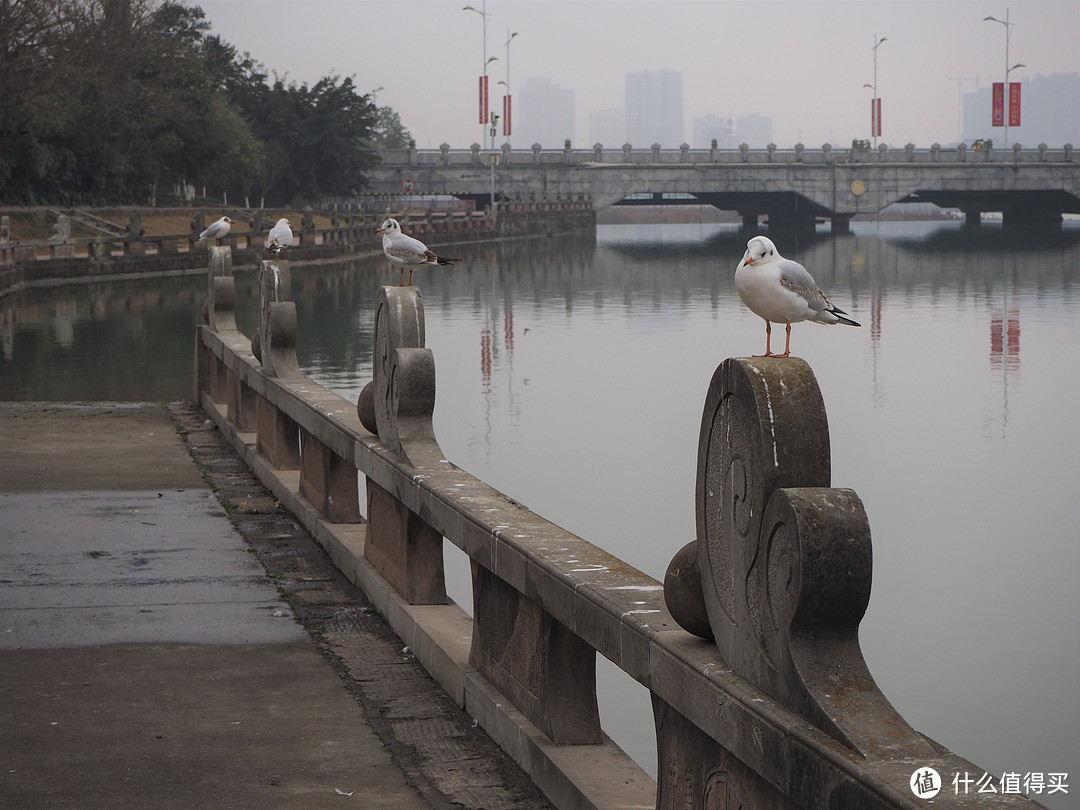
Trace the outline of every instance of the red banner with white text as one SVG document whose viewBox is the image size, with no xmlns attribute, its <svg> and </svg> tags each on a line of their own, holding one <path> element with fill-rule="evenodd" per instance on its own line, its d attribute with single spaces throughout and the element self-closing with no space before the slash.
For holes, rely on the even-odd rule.
<svg viewBox="0 0 1080 810">
<path fill-rule="evenodd" d="M 488 122 L 488 75 L 483 75 L 479 77 L 479 123 L 484 124 Z"/>
<path fill-rule="evenodd" d="M 511 111 L 512 109 L 511 96 L 506 94 L 503 98 L 503 136 L 509 136 L 512 134 Z"/>
<path fill-rule="evenodd" d="M 881 98 L 872 99 L 871 110 L 872 121 L 871 122 L 871 133 L 872 137 L 880 137 L 882 133 L 882 127 Z"/>
<path fill-rule="evenodd" d="M 1021 125 L 1021 86 L 1019 82 L 1011 82 L 1009 85 L 1009 105 L 1008 116 L 1009 126 L 1017 127 Z"/>
<path fill-rule="evenodd" d="M 1005 102 L 1004 87 L 1004 83 L 999 83 L 995 82 L 992 86 L 992 127 L 999 127 L 1004 126 L 1005 117 L 1004 106 Z"/>
</svg>

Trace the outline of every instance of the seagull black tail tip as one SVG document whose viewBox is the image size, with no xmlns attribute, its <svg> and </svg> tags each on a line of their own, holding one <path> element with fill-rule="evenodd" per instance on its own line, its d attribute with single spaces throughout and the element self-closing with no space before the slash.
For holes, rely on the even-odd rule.
<svg viewBox="0 0 1080 810">
<path fill-rule="evenodd" d="M 438 265 L 443 266 L 452 266 L 454 262 L 463 261 L 459 258 L 445 257 L 439 257 L 437 260 Z"/>
</svg>

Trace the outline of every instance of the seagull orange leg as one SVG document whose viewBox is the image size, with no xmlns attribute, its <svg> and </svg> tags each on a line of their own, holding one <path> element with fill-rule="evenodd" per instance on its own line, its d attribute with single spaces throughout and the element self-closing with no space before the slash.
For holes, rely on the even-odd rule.
<svg viewBox="0 0 1080 810">
<path fill-rule="evenodd" d="M 786 321 L 786 331 L 785 350 L 782 354 L 774 356 L 781 357 L 788 357 L 790 353 L 790 343 L 791 325 L 790 321 Z"/>
<path fill-rule="evenodd" d="M 756 357 L 768 357 L 773 356 L 771 352 L 771 325 L 770 321 L 766 319 L 766 352 L 762 355 L 756 355 Z"/>
</svg>

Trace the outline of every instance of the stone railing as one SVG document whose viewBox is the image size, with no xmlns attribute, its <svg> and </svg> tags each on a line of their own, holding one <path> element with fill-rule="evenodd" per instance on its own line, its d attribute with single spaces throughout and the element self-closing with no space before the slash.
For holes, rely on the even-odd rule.
<svg viewBox="0 0 1080 810">
<path fill-rule="evenodd" d="M 856 633 L 871 592 L 870 526 L 855 492 L 831 488 L 829 436 L 821 391 L 809 366 L 797 359 L 729 359 L 718 367 L 707 390 L 698 456 L 697 541 L 676 553 L 663 584 L 533 513 L 453 464 L 440 448 L 431 423 L 435 402 L 435 353 L 426 347 L 423 301 L 416 287 L 384 287 L 374 314 L 374 378 L 354 405 L 303 376 L 295 356 L 297 323 L 286 262 L 263 262 L 260 271 L 260 326 L 252 340 L 236 330 L 230 250 L 212 247 L 206 324 L 197 333 L 196 398 L 275 495 L 304 523 L 344 572 L 358 584 L 446 691 L 504 747 L 559 808 L 923 808 L 934 789 L 936 808 L 985 808 L 984 796 L 954 791 L 951 775 L 984 772 L 910 728 L 878 690 L 863 660 Z M 596 698 L 596 653 L 603 655 L 651 692 L 659 759 L 655 782 L 602 733 Z M 473 618 L 446 599 L 442 553 L 444 537 L 471 558 Z M 1036 807 L 1024 797 L 997 793 L 994 808 Z"/>
<path fill-rule="evenodd" d="M 445 244 L 592 230 L 596 216 L 587 201 L 500 202 L 495 216 L 489 211 L 416 211 L 406 210 L 333 215 L 329 227 L 316 227 L 310 216 L 294 226 L 294 245 L 289 252 L 293 261 L 323 260 L 381 252 L 381 240 L 375 231 L 388 215 L 397 218 L 405 230 L 432 243 Z M 148 273 L 205 272 L 208 260 L 207 245 L 194 243 L 205 223 L 200 215 L 193 222 L 193 232 L 181 235 L 149 236 L 143 233 L 138 215 L 132 217 L 125 235 L 74 237 L 64 214 L 57 222 L 58 235 L 46 241 L 14 241 L 9 238 L 8 216 L 0 216 L 0 293 L 28 284 Z M 265 239 L 271 220 L 261 211 L 232 214 L 237 221 L 246 221 L 251 230 L 238 228 L 217 241 L 219 246 L 228 246 L 237 265 L 255 268 L 265 256 Z M 402 200 L 388 200 L 388 204 L 401 205 Z"/>
<path fill-rule="evenodd" d="M 1015 144 L 1010 147 L 992 146 L 969 147 L 964 143 L 948 146 L 937 144 L 918 149 L 912 142 L 899 147 L 882 144 L 876 147 L 835 147 L 829 143 L 816 148 L 799 143 L 786 149 L 770 143 L 766 148 L 751 149 L 745 143 L 734 149 L 719 149 L 714 141 L 711 149 L 693 148 L 685 143 L 676 148 L 662 148 L 658 143 L 644 149 L 626 144 L 617 147 L 595 144 L 587 148 L 572 148 L 569 140 L 560 148 L 544 148 L 538 143 L 527 149 L 514 149 L 505 144 L 496 150 L 501 167 L 631 165 L 636 166 L 772 164 L 789 164 L 828 165 L 840 163 L 932 164 L 943 163 L 1071 163 L 1075 160 L 1072 143 L 1053 148 L 1043 143 L 1033 148 Z M 384 150 L 380 153 L 382 168 L 437 168 L 488 167 L 491 150 L 474 143 L 469 149 L 451 149 L 447 143 L 438 149 L 409 148 Z"/>
</svg>

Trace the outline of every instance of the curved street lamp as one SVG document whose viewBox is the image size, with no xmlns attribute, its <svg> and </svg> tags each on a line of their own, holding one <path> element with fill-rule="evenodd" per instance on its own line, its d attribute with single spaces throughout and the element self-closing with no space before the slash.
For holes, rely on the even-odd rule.
<svg viewBox="0 0 1080 810">
<path fill-rule="evenodd" d="M 872 136 L 874 149 L 877 147 L 877 139 L 879 132 L 881 119 L 880 115 L 879 100 L 877 89 L 877 50 L 880 45 L 888 39 L 884 37 L 878 39 L 875 32 L 875 43 L 872 48 L 873 54 L 874 76 L 873 85 L 868 85 L 864 84 L 864 87 L 871 87 L 873 92 L 872 111 Z"/>
<path fill-rule="evenodd" d="M 992 16 L 985 17 L 983 21 L 992 21 L 1004 26 L 1006 35 L 1005 42 L 1005 68 L 1003 94 L 1004 113 L 1003 118 L 1004 132 L 1003 136 L 1006 149 L 1009 145 L 1008 140 L 1008 132 L 1010 112 L 1009 74 L 1015 69 L 1027 66 L 1019 63 L 1009 67 L 1009 45 L 1011 28 L 1015 25 L 1009 21 L 1009 11 L 1007 7 L 1005 21 Z"/>
<path fill-rule="evenodd" d="M 480 80 L 480 114 L 481 136 L 480 143 L 484 144 L 485 129 L 490 113 L 487 101 L 487 90 L 488 86 L 487 67 L 490 62 L 495 60 L 495 57 L 487 58 L 486 42 L 487 22 L 490 15 L 486 10 L 486 0 L 483 1 L 482 9 L 478 9 L 471 5 L 464 6 L 462 10 L 475 12 L 481 16 L 483 23 L 482 57 L 483 61 L 482 68 L 482 76 Z"/>
<path fill-rule="evenodd" d="M 507 137 L 509 144 L 509 138 L 512 132 L 511 97 L 510 80 L 510 42 L 519 35 L 517 31 L 512 33 L 507 29 L 508 37 L 505 43 L 506 53 L 506 69 L 505 92 L 503 104 L 503 135 Z"/>
</svg>

